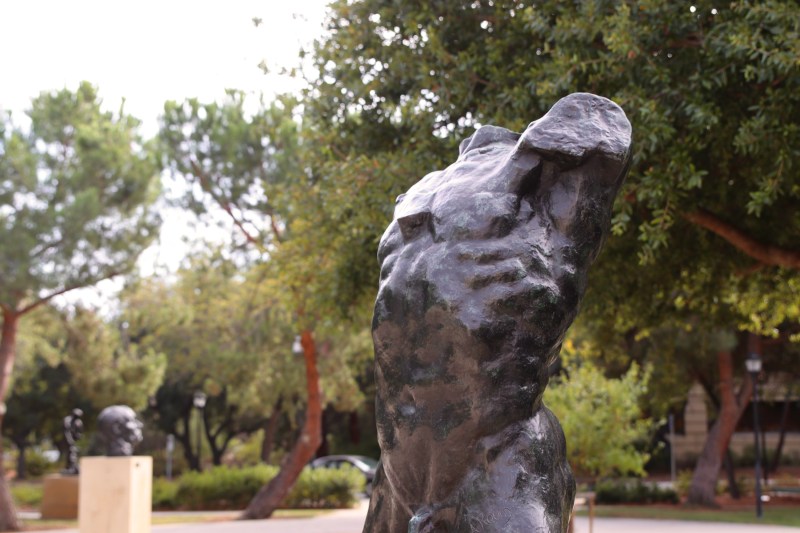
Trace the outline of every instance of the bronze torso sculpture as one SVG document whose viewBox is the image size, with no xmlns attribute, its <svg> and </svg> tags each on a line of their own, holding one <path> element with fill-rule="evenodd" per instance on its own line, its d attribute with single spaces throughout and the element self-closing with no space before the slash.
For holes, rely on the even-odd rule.
<svg viewBox="0 0 800 533">
<path fill-rule="evenodd" d="M 608 228 L 613 201 L 626 173 L 630 155 L 631 127 L 622 110 L 608 99 L 580 92 L 560 100 L 545 116 L 531 124 L 522 135 L 487 125 L 462 143 L 458 160 L 447 169 L 429 174 L 398 199 L 393 220 L 379 244 L 381 275 L 373 322 L 377 389 L 376 410 L 381 458 L 364 532 L 564 532 L 574 499 L 574 481 L 565 457 L 564 435 L 555 417 L 541 402 L 551 364 L 557 356 L 565 333 L 575 316 L 586 285 L 587 270 L 598 253 Z"/>
<path fill-rule="evenodd" d="M 61 474 L 68 475 L 79 475 L 78 450 L 77 443 L 83 435 L 83 424 L 82 420 L 83 410 L 76 408 L 63 420 L 65 441 L 68 447 L 68 453 L 65 467 Z"/>
<path fill-rule="evenodd" d="M 103 409 L 97 419 L 97 435 L 99 444 L 105 449 L 105 456 L 131 456 L 135 445 L 143 440 L 142 429 L 143 425 L 131 408 L 123 405 L 115 405 Z"/>
</svg>

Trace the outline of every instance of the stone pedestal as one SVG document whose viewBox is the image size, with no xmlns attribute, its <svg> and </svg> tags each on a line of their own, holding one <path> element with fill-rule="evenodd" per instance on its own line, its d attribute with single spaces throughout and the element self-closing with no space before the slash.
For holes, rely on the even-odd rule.
<svg viewBox="0 0 800 533">
<path fill-rule="evenodd" d="M 43 495 L 41 507 L 41 514 L 43 519 L 76 519 L 78 515 L 79 485 L 79 476 L 50 475 L 45 477 L 43 487 Z"/>
<path fill-rule="evenodd" d="M 132 456 L 130 457 L 84 457 L 80 461 L 79 533 L 151 533 L 152 485 L 152 456 Z"/>
</svg>

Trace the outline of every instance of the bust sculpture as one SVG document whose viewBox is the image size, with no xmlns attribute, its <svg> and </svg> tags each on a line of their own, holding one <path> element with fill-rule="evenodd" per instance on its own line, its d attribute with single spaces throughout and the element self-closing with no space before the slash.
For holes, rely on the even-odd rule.
<svg viewBox="0 0 800 533">
<path fill-rule="evenodd" d="M 67 475 L 79 475 L 77 441 L 83 436 L 83 424 L 82 420 L 83 410 L 76 408 L 67 416 L 63 420 L 65 440 L 68 446 L 68 452 L 66 464 L 62 474 Z"/>
<path fill-rule="evenodd" d="M 597 256 L 608 229 L 614 198 L 628 170 L 632 129 L 623 111 L 608 99 L 579 92 L 559 100 L 548 113 L 519 134 L 497 127 L 483 126 L 461 144 L 458 160 L 447 168 L 427 175 L 397 199 L 393 220 L 385 232 L 378 248 L 381 273 L 373 320 L 378 438 L 382 452 L 364 532 L 566 532 L 576 487 L 566 457 L 564 434 L 555 416 L 541 403 L 549 368 L 558 355 L 565 332 L 573 320 L 586 287 L 588 268 Z"/>
<path fill-rule="evenodd" d="M 122 405 L 115 405 L 103 409 L 97 419 L 97 435 L 100 446 L 104 448 L 106 456 L 131 456 L 135 445 L 143 440 L 142 430 L 143 424 L 136 416 L 135 412 L 130 407 Z"/>
</svg>

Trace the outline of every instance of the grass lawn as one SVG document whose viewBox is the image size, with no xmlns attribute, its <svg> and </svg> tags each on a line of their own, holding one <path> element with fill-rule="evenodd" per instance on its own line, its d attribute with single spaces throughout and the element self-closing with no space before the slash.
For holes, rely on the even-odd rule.
<svg viewBox="0 0 800 533">
<path fill-rule="evenodd" d="M 612 505 L 600 505 L 595 507 L 595 516 L 602 517 L 635 518 L 681 520 L 763 524 L 800 527 L 800 506 L 792 506 L 764 505 L 764 519 L 758 520 L 755 516 L 755 509 L 717 510 L 687 508 L 680 506 L 669 507 L 663 506 Z M 577 513 L 581 516 L 587 516 L 588 512 L 584 509 Z"/>
</svg>

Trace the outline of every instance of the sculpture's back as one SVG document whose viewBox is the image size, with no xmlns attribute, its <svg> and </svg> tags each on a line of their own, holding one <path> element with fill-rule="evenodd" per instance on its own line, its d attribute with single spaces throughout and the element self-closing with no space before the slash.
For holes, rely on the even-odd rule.
<svg viewBox="0 0 800 533">
<path fill-rule="evenodd" d="M 546 116 L 530 125 L 522 135 L 492 126 L 483 127 L 462 143 L 459 159 L 443 171 L 429 174 L 398 199 L 395 216 L 380 242 L 381 276 L 373 323 L 376 365 L 378 435 L 382 451 L 365 532 L 446 531 L 460 532 L 565 531 L 574 496 L 574 482 L 566 459 L 563 433 L 554 415 L 541 404 L 548 368 L 558 354 L 562 338 L 574 318 L 586 284 L 587 271 L 606 235 L 614 197 L 625 175 L 630 154 L 630 125 L 620 107 L 605 98 L 579 92 L 560 100 Z"/>
</svg>

